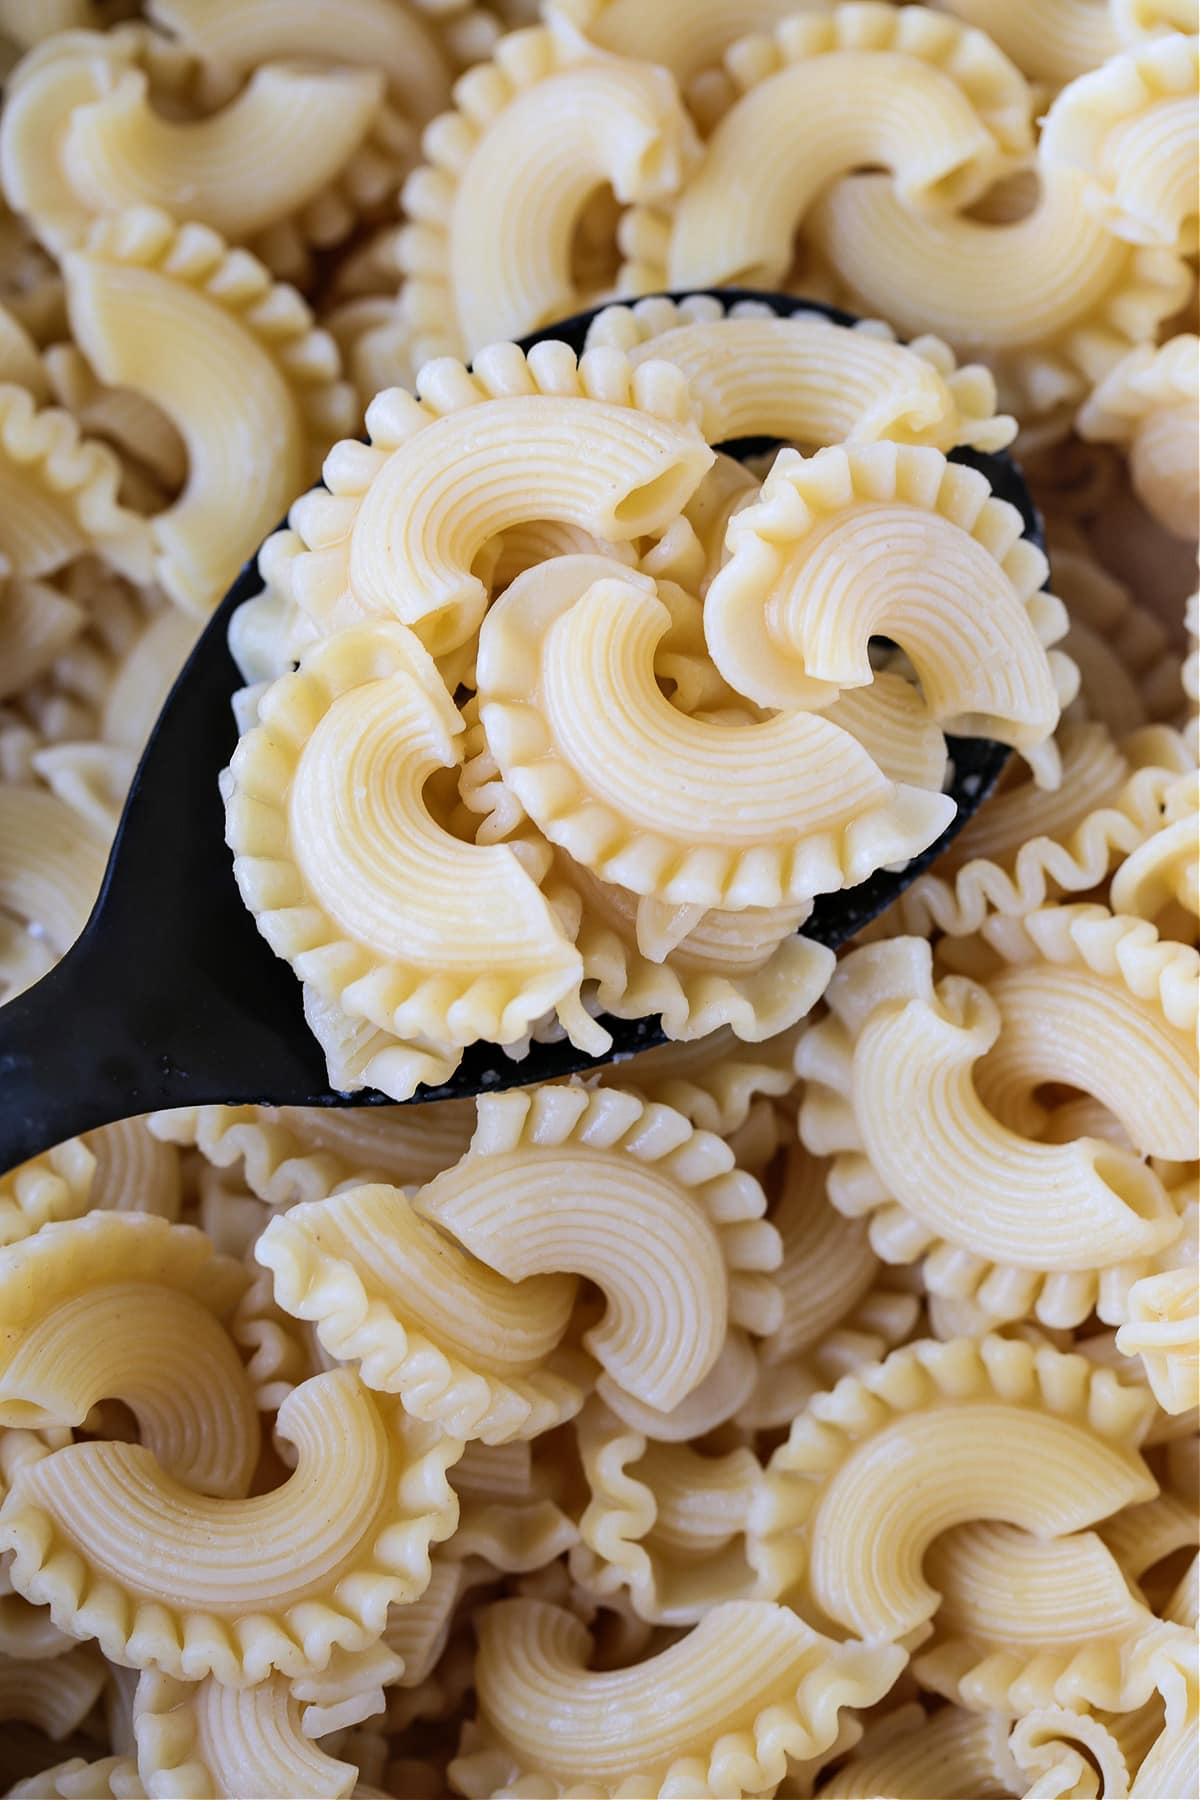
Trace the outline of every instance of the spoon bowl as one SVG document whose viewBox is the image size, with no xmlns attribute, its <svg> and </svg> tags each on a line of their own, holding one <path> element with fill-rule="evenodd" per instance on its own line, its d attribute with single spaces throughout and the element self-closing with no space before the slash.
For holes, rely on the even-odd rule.
<svg viewBox="0 0 1200 1800">
<path fill-rule="evenodd" d="M 323 1055 L 303 1018 L 300 983 L 260 936 L 235 884 L 217 778 L 238 741 L 230 699 L 243 682 L 226 641 L 233 612 L 263 587 L 252 558 L 206 626 L 169 694 L 134 775 L 96 905 L 79 939 L 50 973 L 0 1009 L 0 1172 L 78 1132 L 156 1109 L 211 1103 L 337 1106 L 397 1103 L 378 1092 L 337 1093 L 329 1088 Z M 832 949 L 846 942 L 887 906 L 935 859 L 993 790 L 1010 752 L 991 740 L 950 737 L 948 741 L 958 813 L 942 837 L 898 872 L 881 870 L 858 886 L 819 898 L 803 933 Z M 449 1082 L 413 1096 L 422 1103 L 549 1080 L 631 1055 L 664 1042 L 660 1020 L 604 1017 L 613 1045 L 605 1057 L 591 1058 L 566 1041 L 535 1043 L 519 1062 L 488 1042 L 472 1046 Z M 1040 522 L 1019 470 L 1009 456 L 959 449 L 952 458 L 983 472 L 997 496 L 1019 508 L 1029 539 L 1042 546 Z M 846 312 L 791 296 L 727 288 L 716 293 L 725 304 L 752 298 L 784 316 L 819 311 L 838 324 L 855 323 Z M 598 307 L 522 339 L 523 348 L 555 338 L 580 353 Z M 753 439 L 722 447 L 741 458 L 769 448 L 773 439 Z"/>
</svg>

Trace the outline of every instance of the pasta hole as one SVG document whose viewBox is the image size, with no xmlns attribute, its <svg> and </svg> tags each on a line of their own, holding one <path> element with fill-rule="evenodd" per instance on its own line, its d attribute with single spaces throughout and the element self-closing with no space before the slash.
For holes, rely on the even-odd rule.
<svg viewBox="0 0 1200 1800">
<path fill-rule="evenodd" d="M 1152 1170 L 1127 1153 L 1107 1148 L 1095 1155 L 1093 1166 L 1097 1175 L 1137 1217 L 1149 1221 L 1160 1219 L 1170 1204 L 1158 1179 Z"/>
<path fill-rule="evenodd" d="M 617 288 L 622 256 L 616 239 L 623 209 L 609 184 L 602 184 L 589 195 L 577 218 L 570 249 L 570 282 L 579 295 L 588 296 Z"/>
<path fill-rule="evenodd" d="M 663 517 L 679 513 L 695 489 L 695 475 L 687 465 L 677 465 L 667 469 L 647 483 L 633 489 L 616 505 L 613 514 L 614 522 L 625 529 L 630 536 L 653 530 Z"/>
</svg>

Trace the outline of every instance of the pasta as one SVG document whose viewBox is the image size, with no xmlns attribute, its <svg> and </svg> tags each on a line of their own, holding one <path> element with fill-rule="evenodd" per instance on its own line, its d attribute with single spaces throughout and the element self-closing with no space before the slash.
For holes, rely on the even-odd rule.
<svg viewBox="0 0 1200 1800">
<path fill-rule="evenodd" d="M 344 1106 L 230 1104 L 211 1082 L 185 1107 L 102 1125 L 0 1174 L 0 1791 L 66 1798 L 388 1796 L 1178 1800 L 1197 1791 L 1200 1395 L 1197 757 L 1197 537 L 1195 0 L 162 0 L 0 0 L 0 995 L 0 1003 L 54 967 L 87 921 L 141 752 L 197 633 L 248 556 L 262 587 L 228 625 L 240 679 L 220 796 L 234 877 Z M 955 803 L 974 795 L 963 735 L 1015 752 L 959 832 Z M 1030 498 L 1016 509 L 991 457 L 1012 445 Z M 908 859 L 932 862 L 875 914 Z"/>
</svg>

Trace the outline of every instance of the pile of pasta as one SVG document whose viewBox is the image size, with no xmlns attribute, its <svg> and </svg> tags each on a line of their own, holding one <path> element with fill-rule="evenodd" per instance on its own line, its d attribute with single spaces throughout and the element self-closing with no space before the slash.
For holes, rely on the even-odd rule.
<svg viewBox="0 0 1200 1800">
<path fill-rule="evenodd" d="M 334 1083 L 416 1102 L 346 1110 L 201 1106 L 97 1129 L 0 1176 L 0 1789 L 24 1796 L 437 1797 L 1154 1797 L 1196 1793 L 1200 1313 L 1197 1168 L 1198 853 L 1197 20 L 1190 0 L 949 0 L 939 7 L 814 0 L 0 0 L 0 1002 L 50 969 L 86 922 L 136 758 L 186 651 L 244 560 L 257 554 L 263 592 L 235 616 L 240 743 L 223 785 L 236 878 L 265 938 L 293 966 Z M 838 958 L 803 931 L 815 901 L 919 855 L 955 824 L 950 735 L 987 736 L 1012 750 L 997 792 Z M 667 1044 L 575 1079 L 431 1105 L 420 1098 L 480 1039 L 518 1059 L 535 1036 L 605 1052 L 604 1018 L 662 1017 Z M 1045 555 L 971 461 L 1011 447 L 1045 519 Z M 514 340 L 596 307 L 584 350 Z M 713 291 L 743 285 L 796 296 L 792 317 Z"/>
</svg>

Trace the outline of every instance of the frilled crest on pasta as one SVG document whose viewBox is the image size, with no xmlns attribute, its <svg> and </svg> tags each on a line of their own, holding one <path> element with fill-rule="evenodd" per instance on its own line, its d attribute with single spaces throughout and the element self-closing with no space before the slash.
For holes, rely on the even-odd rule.
<svg viewBox="0 0 1200 1800">
<path fill-rule="evenodd" d="M 953 941 L 958 966 L 974 967 L 979 977 L 951 972 L 935 982 L 932 953 L 924 939 L 895 939 L 859 950 L 842 963 L 827 994 L 831 1014 L 800 1041 L 796 1068 L 808 1084 L 800 1115 L 801 1135 L 812 1152 L 833 1156 L 829 1196 L 848 1215 L 870 1215 L 872 1245 L 889 1262 L 920 1262 L 932 1292 L 972 1298 L 993 1318 L 1019 1318 L 1035 1312 L 1048 1324 L 1076 1324 L 1097 1304 L 1109 1316 L 1129 1287 L 1180 1236 L 1181 1219 L 1163 1183 L 1142 1155 L 1192 1156 L 1195 1061 L 1187 1014 L 1194 1016 L 1196 952 L 1158 942 L 1152 927 L 1090 907 L 1062 907 L 986 927 L 982 966 L 972 956 L 973 939 Z M 1060 1142 L 1035 1091 L 1046 1082 L 1064 1082 L 1100 1099 L 1125 1126 L 1135 1150 L 1069 1130 Z M 1154 1084 L 1130 1072 L 1152 1057 Z"/>
<path fill-rule="evenodd" d="M 1200 403 L 1200 340 L 1193 334 L 1178 334 L 1160 346 L 1140 345 L 1107 372 L 1080 410 L 1076 424 L 1081 435 L 1089 440 L 1119 444 L 1128 451 L 1131 482 L 1146 507 L 1169 531 L 1187 541 L 1195 538 L 1200 510 L 1200 432 L 1196 417 Z"/>
<path fill-rule="evenodd" d="M 417 380 L 418 399 L 398 387 L 378 395 L 366 413 L 370 446 L 354 441 L 338 444 L 323 466 L 326 488 L 297 501 L 290 518 L 308 550 L 291 565 L 294 598 L 320 634 L 373 617 L 393 617 L 413 627 L 433 653 L 445 653 L 469 640 L 483 617 L 489 593 L 472 566 L 485 544 L 504 530 L 534 517 L 577 525 L 603 539 L 627 541 L 670 523 L 714 460 L 693 420 L 685 380 L 671 365 L 655 362 L 634 370 L 620 353 L 594 350 L 579 359 L 562 343 L 546 342 L 526 354 L 513 344 L 494 344 L 475 357 L 471 372 L 447 358 L 427 364 Z"/>
<path fill-rule="evenodd" d="M 1043 785 L 1056 786 L 1060 772 L 1052 736 L 1063 703 L 1073 697 L 1078 677 L 1068 658 L 1047 648 L 1064 635 L 1068 620 L 1061 602 L 1041 590 L 1049 570 L 1044 555 L 1024 538 L 1017 509 L 993 497 L 986 479 L 930 448 L 881 443 L 852 450 L 832 447 L 807 458 L 781 451 L 757 501 L 732 519 L 726 539 L 733 553 L 705 596 L 705 633 L 713 659 L 730 684 L 764 706 L 828 706 L 843 689 L 870 685 L 874 675 L 867 653 L 871 635 L 891 636 L 915 666 L 928 714 L 949 730 L 991 737 L 1020 747 Z"/>
</svg>

